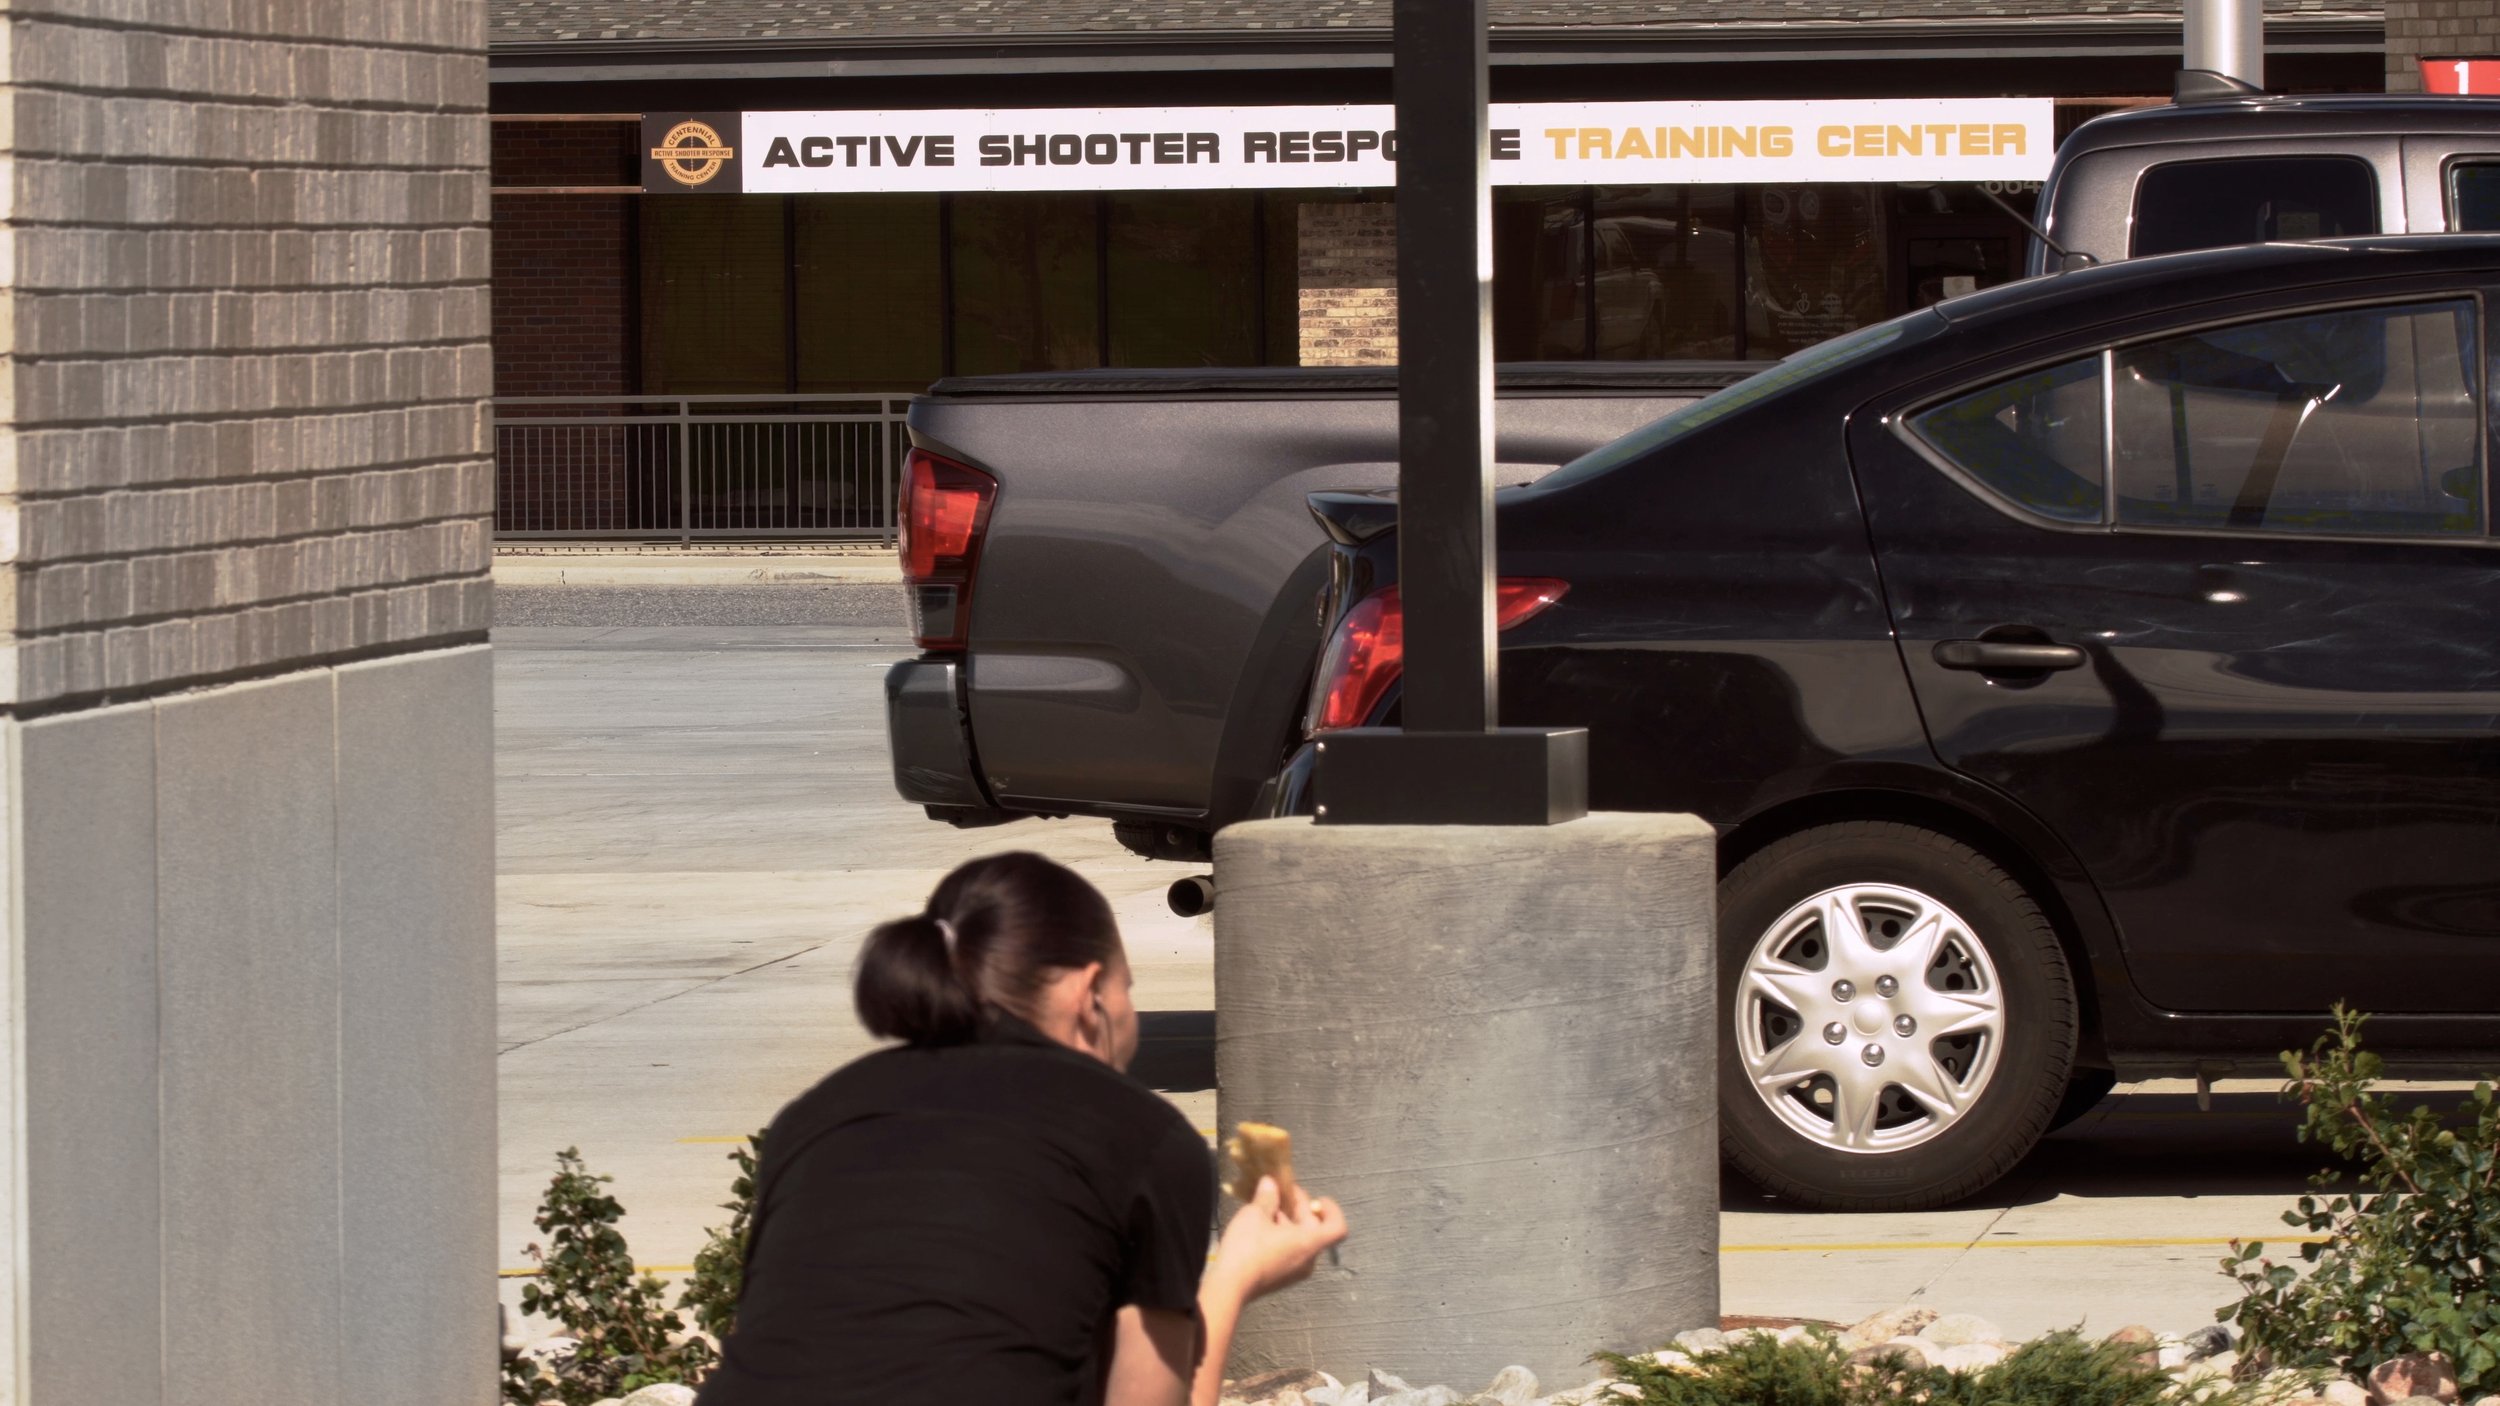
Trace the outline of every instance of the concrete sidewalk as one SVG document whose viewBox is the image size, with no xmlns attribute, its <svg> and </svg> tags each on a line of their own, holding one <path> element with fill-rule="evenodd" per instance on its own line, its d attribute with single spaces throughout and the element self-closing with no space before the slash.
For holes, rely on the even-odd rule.
<svg viewBox="0 0 2500 1406">
<path fill-rule="evenodd" d="M 896 549 L 886 544 L 808 544 L 787 548 L 756 546 L 669 549 L 498 546 L 494 553 L 493 578 L 498 587 L 750 587 L 763 585 L 898 584 L 901 578 Z"/>
</svg>

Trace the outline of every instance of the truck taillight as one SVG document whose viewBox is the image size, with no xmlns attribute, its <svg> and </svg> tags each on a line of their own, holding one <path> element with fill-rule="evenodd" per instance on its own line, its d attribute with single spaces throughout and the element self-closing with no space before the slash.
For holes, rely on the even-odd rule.
<svg viewBox="0 0 2500 1406">
<path fill-rule="evenodd" d="M 1313 734 L 1365 726 L 1403 672 L 1403 609 L 1399 589 L 1393 584 L 1359 601 L 1346 613 L 1328 642 L 1317 670 L 1309 729 Z M 1496 584 L 1496 629 L 1506 631 L 1544 611 L 1568 593 L 1568 582 L 1542 578 L 1504 578 Z"/>
<path fill-rule="evenodd" d="M 903 579 L 912 603 L 914 633 L 921 648 L 928 650 L 957 650 L 965 646 L 972 589 L 980 551 L 998 485 L 991 475 L 915 447 L 906 455 L 904 489 L 898 534 Z"/>
</svg>

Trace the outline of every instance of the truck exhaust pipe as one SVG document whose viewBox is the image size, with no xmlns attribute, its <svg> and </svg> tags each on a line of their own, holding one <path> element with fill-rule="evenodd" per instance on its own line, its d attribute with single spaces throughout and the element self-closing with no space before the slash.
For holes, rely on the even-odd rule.
<svg viewBox="0 0 2500 1406">
<path fill-rule="evenodd" d="M 1184 918 L 1193 918 L 1212 912 L 1216 905 L 1217 895 L 1213 875 L 1204 875 L 1184 878 L 1173 883 L 1167 891 L 1167 902 L 1172 912 Z"/>
<path fill-rule="evenodd" d="M 2179 102 L 2213 101 L 2261 93 L 2264 87 L 2263 0 L 2184 0 L 2183 66 L 2173 94 Z"/>
</svg>

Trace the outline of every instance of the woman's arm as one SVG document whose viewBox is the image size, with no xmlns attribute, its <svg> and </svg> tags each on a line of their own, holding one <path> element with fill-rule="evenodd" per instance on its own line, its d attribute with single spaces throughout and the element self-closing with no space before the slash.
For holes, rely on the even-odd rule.
<svg viewBox="0 0 2500 1406">
<path fill-rule="evenodd" d="M 1288 1215 L 1273 1179 L 1263 1178 L 1253 1201 L 1238 1212 L 1228 1226 L 1200 1283 L 1198 1324 L 1175 1312 L 1127 1307 L 1119 1311 L 1106 1403 L 1114 1406 L 1216 1406 L 1235 1331 L 1246 1303 L 1307 1278 L 1321 1253 L 1347 1236 L 1342 1213 L 1333 1201 L 1298 1196 Z"/>
</svg>

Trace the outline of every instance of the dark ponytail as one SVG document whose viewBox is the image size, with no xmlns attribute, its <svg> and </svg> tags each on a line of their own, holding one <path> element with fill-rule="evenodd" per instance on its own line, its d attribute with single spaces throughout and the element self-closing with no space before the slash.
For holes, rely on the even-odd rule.
<svg viewBox="0 0 2500 1406">
<path fill-rule="evenodd" d="M 1065 867 L 1038 855 L 1018 851 L 972 861 L 951 872 L 935 889 L 925 913 L 881 925 L 871 933 L 860 954 L 855 985 L 855 1009 L 872 1034 L 924 1045 L 960 1043 L 973 1039 L 993 1011 L 1030 1019 L 1036 993 L 1058 972 L 1119 960 L 1122 948 L 1109 903 L 1088 881 Z"/>
</svg>

